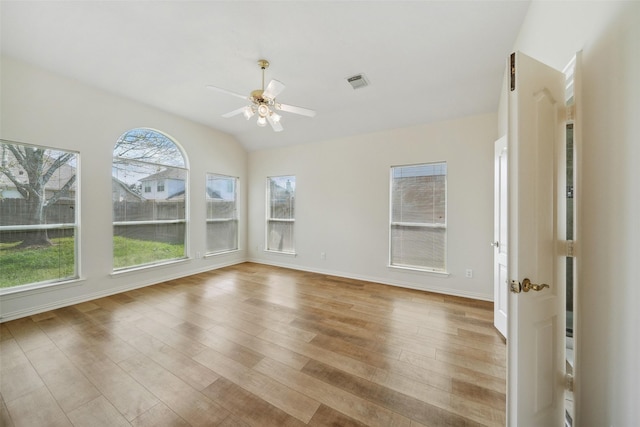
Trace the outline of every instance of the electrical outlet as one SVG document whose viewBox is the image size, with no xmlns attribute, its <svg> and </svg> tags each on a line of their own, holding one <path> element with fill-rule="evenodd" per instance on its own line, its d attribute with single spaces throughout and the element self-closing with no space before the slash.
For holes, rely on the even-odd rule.
<svg viewBox="0 0 640 427">
<path fill-rule="evenodd" d="M 321 252 L 320 254 L 320 258 L 323 260 L 326 260 L 326 252 Z"/>
<path fill-rule="evenodd" d="M 196 252 L 196 258 L 199 259 L 201 258 L 201 252 Z"/>
<path fill-rule="evenodd" d="M 468 278 L 472 278 L 473 276 L 473 270 L 471 269 L 466 269 L 465 273 L 465 277 Z"/>
</svg>

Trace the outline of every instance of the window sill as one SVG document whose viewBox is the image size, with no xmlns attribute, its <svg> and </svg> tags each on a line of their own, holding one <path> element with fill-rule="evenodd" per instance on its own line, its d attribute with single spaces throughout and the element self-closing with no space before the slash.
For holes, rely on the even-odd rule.
<svg viewBox="0 0 640 427">
<path fill-rule="evenodd" d="M 113 271 L 110 275 L 114 277 L 130 273 L 134 273 L 147 270 L 161 267 L 165 267 L 190 261 L 190 259 L 185 257 L 180 259 L 157 263 L 138 266 L 129 268 L 125 268 L 118 270 Z"/>
<path fill-rule="evenodd" d="M 17 297 L 21 297 L 46 292 L 54 289 L 62 289 L 69 288 L 81 285 L 86 280 L 83 278 L 76 278 L 63 281 L 28 285 L 24 285 L 0 289 L 0 295 L 5 300 Z"/>
<path fill-rule="evenodd" d="M 229 250 L 221 251 L 217 252 L 205 253 L 204 258 L 214 257 L 224 255 L 234 254 L 240 252 L 240 249 L 232 249 L 234 250 Z"/>
<path fill-rule="evenodd" d="M 451 274 L 446 271 L 440 271 L 425 269 L 414 267 L 407 267 L 392 265 L 388 265 L 388 268 L 392 269 L 397 270 L 414 273 L 432 275 L 442 277 L 449 277 Z"/>
<path fill-rule="evenodd" d="M 295 252 L 285 252 L 281 251 L 267 250 L 265 248 L 264 252 L 267 253 L 279 255 L 294 257 L 297 257 L 297 253 Z"/>
</svg>

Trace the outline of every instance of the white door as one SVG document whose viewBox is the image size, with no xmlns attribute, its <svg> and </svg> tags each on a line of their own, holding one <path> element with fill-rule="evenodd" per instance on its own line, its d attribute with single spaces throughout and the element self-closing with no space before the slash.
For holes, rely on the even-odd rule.
<svg viewBox="0 0 640 427">
<path fill-rule="evenodd" d="M 507 153 L 507 138 L 503 137 L 495 142 L 494 163 L 494 237 L 492 245 L 494 248 L 494 325 L 499 332 L 506 338 L 507 334 L 507 322 L 509 281 L 507 278 L 507 249 L 508 245 L 507 236 L 507 192 L 508 188 L 507 163 L 508 158 Z"/>
<path fill-rule="evenodd" d="M 564 196 L 564 189 L 559 187 L 562 179 L 558 159 L 564 147 L 565 122 L 564 74 L 518 52 L 509 58 L 509 68 L 514 80 L 509 82 L 508 109 L 508 162 L 509 168 L 508 223 L 508 274 L 510 285 L 507 340 L 508 350 L 507 418 L 509 426 L 527 427 L 534 426 L 558 427 L 563 425 L 564 408 L 565 348 L 565 279 L 559 250 L 563 221 L 559 221 L 558 213 Z"/>
</svg>

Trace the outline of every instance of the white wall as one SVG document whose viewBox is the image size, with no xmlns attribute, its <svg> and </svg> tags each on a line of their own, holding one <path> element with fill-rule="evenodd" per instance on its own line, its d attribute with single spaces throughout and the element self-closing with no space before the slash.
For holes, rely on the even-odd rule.
<svg viewBox="0 0 640 427">
<path fill-rule="evenodd" d="M 493 300 L 492 269 L 493 250 L 490 246 L 493 235 L 493 144 L 496 139 L 496 114 L 489 114 L 452 121 L 362 135 L 312 144 L 249 152 L 250 181 L 249 186 L 249 256 L 253 261 L 368 280 L 489 300 Z M 405 271 L 388 267 L 389 239 L 389 175 L 391 165 L 446 161 L 448 166 L 448 266 L 449 276 Z M 296 257 L 264 252 L 265 228 L 265 196 L 266 176 L 296 174 L 296 221 L 295 225 Z M 464 278 L 466 267 L 474 270 L 473 279 Z M 321 252 L 326 253 L 326 260 L 321 259 Z"/>
<path fill-rule="evenodd" d="M 58 76 L 7 57 L 1 57 L 1 138 L 10 140 L 78 151 L 80 155 L 81 223 L 81 280 L 73 284 L 2 296 L 0 308 L 2 319 L 9 319 L 140 286 L 190 274 L 220 266 L 245 261 L 246 225 L 241 223 L 240 246 L 243 250 L 232 254 L 200 259 L 193 259 L 175 264 L 112 276 L 111 160 L 113 147 L 118 137 L 128 130 L 138 127 L 146 127 L 160 130 L 173 137 L 185 150 L 190 166 L 190 220 L 188 238 L 188 253 L 192 257 L 205 251 L 205 173 L 211 172 L 240 177 L 240 194 L 245 195 L 240 201 L 240 217 L 246 219 L 247 154 L 240 144 L 228 135 L 126 99 L 121 98 Z"/>
<path fill-rule="evenodd" d="M 576 425 L 601 427 L 638 425 L 640 394 L 640 295 L 638 282 L 640 258 L 640 182 L 637 171 L 640 160 L 640 135 L 638 124 L 640 116 L 640 2 L 597 1 L 593 2 L 533 1 L 514 48 L 558 69 L 563 68 L 577 51 L 582 50 L 582 115 L 577 116 L 577 126 L 581 126 L 583 138 L 581 197 L 578 201 L 582 216 L 577 264 L 578 284 L 576 291 L 578 317 L 577 332 Z M 503 93 L 499 115 L 500 133 L 506 133 L 505 93 Z"/>
</svg>

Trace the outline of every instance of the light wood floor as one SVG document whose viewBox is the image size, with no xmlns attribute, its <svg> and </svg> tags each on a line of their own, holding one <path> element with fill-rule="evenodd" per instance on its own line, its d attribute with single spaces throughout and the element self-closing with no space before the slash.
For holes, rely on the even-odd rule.
<svg viewBox="0 0 640 427">
<path fill-rule="evenodd" d="M 505 424 L 505 367 L 506 347 L 492 327 L 492 303 L 483 302 L 249 263 L 245 263 L 1 324 L 0 358 L 1 425 L 8 426 L 296 426 L 501 426 Z"/>
</svg>

